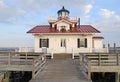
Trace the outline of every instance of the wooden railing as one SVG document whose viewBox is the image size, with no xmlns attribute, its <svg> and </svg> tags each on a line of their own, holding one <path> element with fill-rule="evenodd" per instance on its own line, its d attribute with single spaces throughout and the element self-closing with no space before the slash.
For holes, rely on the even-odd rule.
<svg viewBox="0 0 120 82">
<path fill-rule="evenodd" d="M 26 65 L 24 64 L 31 65 L 32 64 L 32 60 L 42 54 L 36 54 L 32 53 L 34 54 L 30 53 L 32 54 L 28 53 L 24 53 L 12 52 L 0 52 L 0 65 L 5 65 L 3 64 L 10 65 Z"/>
<path fill-rule="evenodd" d="M 91 67 L 94 66 L 105 66 L 103 67 L 107 66 L 105 67 L 112 66 L 120 66 L 120 54 L 116 53 L 111 54 L 109 53 L 89 53 L 85 54 L 80 54 L 80 63 L 84 72 L 88 75 L 88 79 L 92 78 L 91 77 Z"/>
<path fill-rule="evenodd" d="M 80 54 L 80 64 L 82 68 L 83 72 L 87 74 L 89 80 L 91 80 L 91 63 L 87 56 L 83 55 L 84 54 Z"/>
<path fill-rule="evenodd" d="M 6 67 L 9 69 L 9 67 L 11 71 L 17 71 L 15 69 L 11 68 L 11 66 L 15 66 L 18 70 L 21 66 L 24 66 L 25 69 L 28 65 L 30 68 L 28 68 L 28 71 L 32 71 L 32 78 L 35 79 L 35 78 L 38 74 L 43 68 L 45 64 L 46 59 L 46 55 L 41 53 L 27 53 L 13 52 L 0 52 L 0 67 L 3 66 L 4 68 L 0 68 L 1 71 L 2 70 Z M 23 71 L 25 70 L 21 69 L 19 70 Z M 18 69 L 17 67 L 18 65 Z"/>
<path fill-rule="evenodd" d="M 91 62 L 91 66 L 119 66 L 120 64 L 120 53 L 110 53 L 112 54 L 108 53 L 98 53 L 94 54 L 85 54 Z"/>
<path fill-rule="evenodd" d="M 32 69 L 33 67 L 32 74 L 32 79 L 36 79 L 35 78 L 38 74 L 44 67 L 46 60 L 46 56 L 45 55 L 41 55 L 37 58 L 35 59 L 33 59 L 33 62 L 32 67 L 33 65 Z"/>
</svg>

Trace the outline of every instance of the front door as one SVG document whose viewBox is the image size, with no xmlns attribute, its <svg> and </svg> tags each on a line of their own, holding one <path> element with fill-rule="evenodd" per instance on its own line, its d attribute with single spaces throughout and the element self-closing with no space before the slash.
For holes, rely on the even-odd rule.
<svg viewBox="0 0 120 82">
<path fill-rule="evenodd" d="M 67 46 L 66 45 L 66 39 L 62 38 L 64 39 L 61 39 L 61 50 L 62 52 L 60 53 L 66 53 Z"/>
</svg>

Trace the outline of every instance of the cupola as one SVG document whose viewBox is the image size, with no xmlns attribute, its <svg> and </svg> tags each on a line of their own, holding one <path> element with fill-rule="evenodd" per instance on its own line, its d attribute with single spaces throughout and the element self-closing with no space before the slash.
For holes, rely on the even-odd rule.
<svg viewBox="0 0 120 82">
<path fill-rule="evenodd" d="M 64 7 L 63 5 L 62 9 L 61 9 L 57 12 L 58 14 L 58 18 L 69 18 L 69 14 L 70 12 L 64 8 Z"/>
</svg>

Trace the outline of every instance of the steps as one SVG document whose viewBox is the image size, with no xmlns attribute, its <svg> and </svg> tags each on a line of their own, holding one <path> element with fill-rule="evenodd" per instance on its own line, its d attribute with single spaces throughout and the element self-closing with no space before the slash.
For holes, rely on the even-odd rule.
<svg viewBox="0 0 120 82">
<path fill-rule="evenodd" d="M 55 59 L 71 59 L 72 58 L 72 54 L 64 53 L 60 53 L 58 54 L 54 54 L 53 57 Z"/>
</svg>

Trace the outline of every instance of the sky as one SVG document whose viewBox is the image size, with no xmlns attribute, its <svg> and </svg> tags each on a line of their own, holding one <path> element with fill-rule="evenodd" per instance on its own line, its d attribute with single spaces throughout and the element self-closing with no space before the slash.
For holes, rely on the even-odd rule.
<svg viewBox="0 0 120 82">
<path fill-rule="evenodd" d="M 34 27 L 34 26 L 39 25 L 47 25 L 48 23 L 48 18 L 51 16 L 57 16 L 57 11 L 61 9 L 63 5 L 67 10 L 71 11 L 70 12 L 70 16 L 76 16 L 80 18 L 81 20 L 80 19 L 81 24 L 86 25 L 91 25 L 97 29 L 101 31 L 101 33 L 96 35 L 101 36 L 102 36 L 105 38 L 103 42 L 105 44 L 111 43 L 110 44 L 116 43 L 118 47 L 119 45 L 120 47 L 120 5 L 119 7 L 120 0 L 0 0 L 0 47 L 33 47 L 34 45 L 34 36 L 30 34 L 27 34 L 26 32 Z"/>
</svg>

